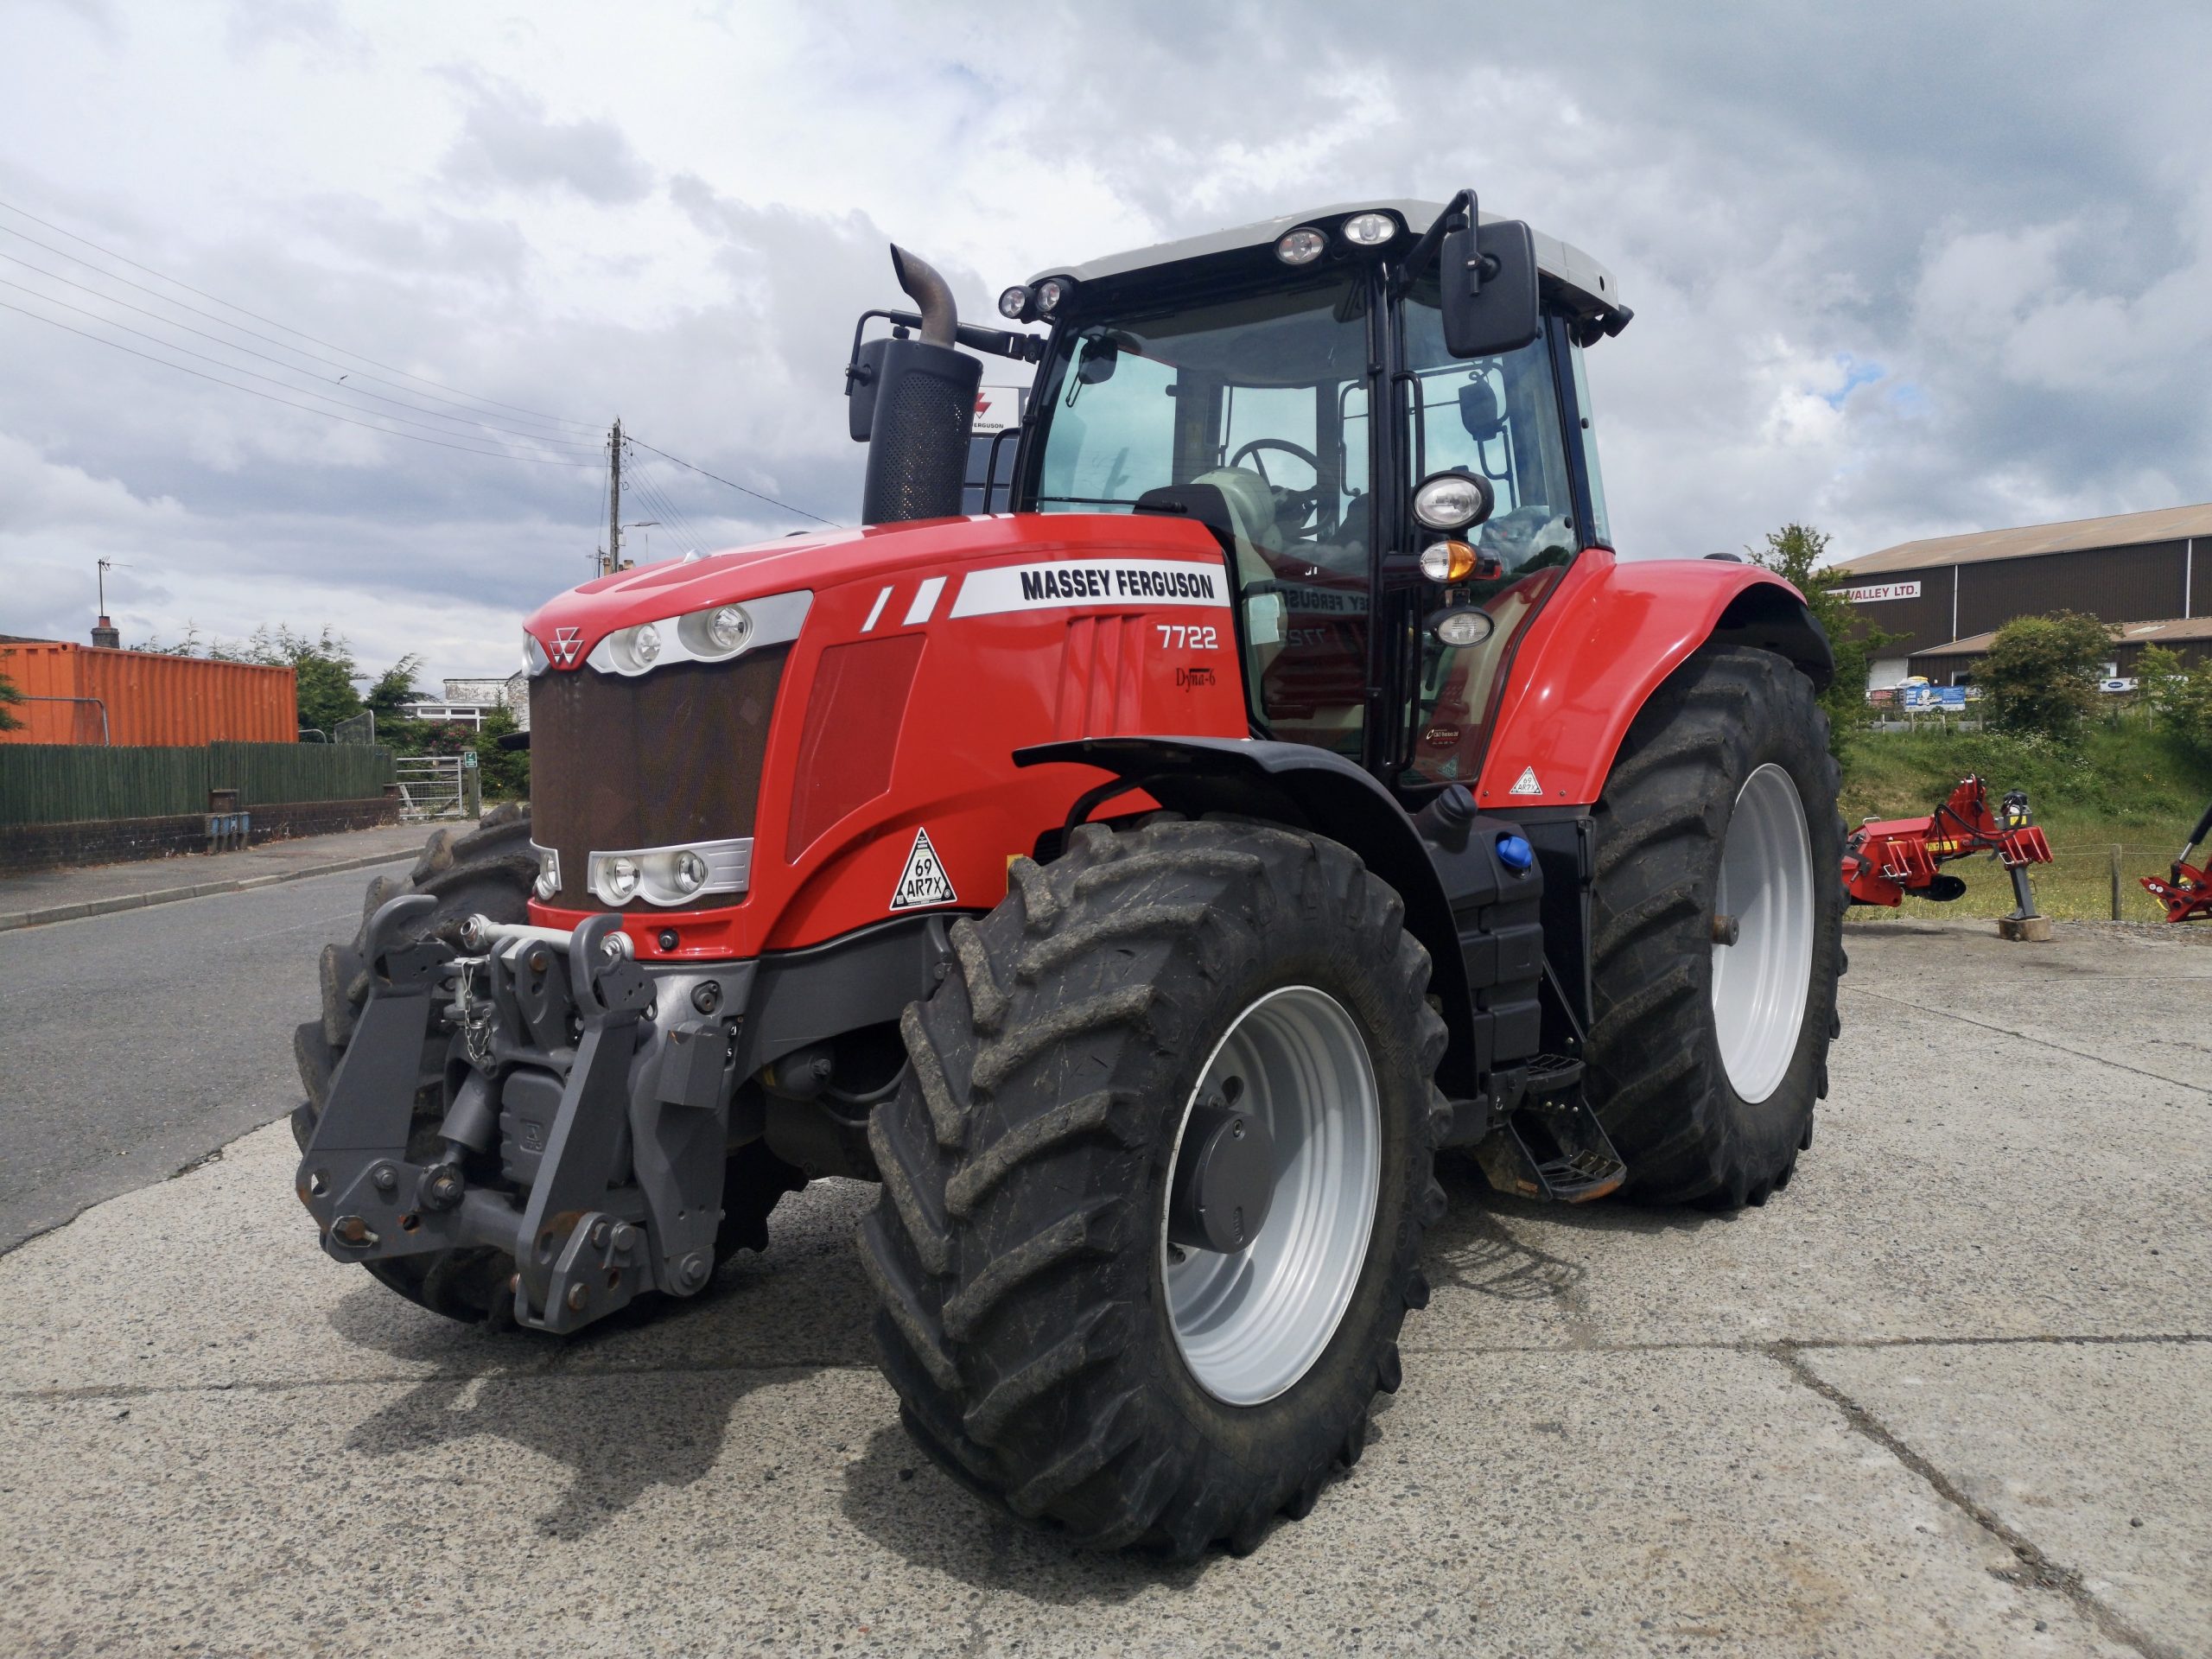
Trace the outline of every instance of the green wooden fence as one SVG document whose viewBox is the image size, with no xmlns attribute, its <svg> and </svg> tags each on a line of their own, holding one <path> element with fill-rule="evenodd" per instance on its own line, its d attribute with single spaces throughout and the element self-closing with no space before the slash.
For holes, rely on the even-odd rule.
<svg viewBox="0 0 2212 1659">
<path fill-rule="evenodd" d="M 154 817 L 205 812 L 212 788 L 237 788 L 241 806 L 379 798 L 394 777 L 392 755 L 381 747 L 223 742 L 200 747 L 0 744 L 0 825 Z"/>
</svg>

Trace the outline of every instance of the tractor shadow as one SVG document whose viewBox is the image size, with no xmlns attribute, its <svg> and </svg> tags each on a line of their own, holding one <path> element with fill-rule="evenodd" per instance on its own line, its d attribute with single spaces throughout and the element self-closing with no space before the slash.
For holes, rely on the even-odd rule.
<svg viewBox="0 0 2212 1659">
<path fill-rule="evenodd" d="M 1469 1290 L 1499 1301 L 1519 1303 L 1554 1302 L 1576 1313 L 1583 1310 L 1583 1289 L 1593 1269 L 1591 1264 L 1548 1251 L 1534 1241 L 1551 1228 L 1580 1235 L 1641 1237 L 1690 1233 L 1738 1224 L 1743 1217 L 1673 1207 L 1644 1206 L 1611 1198 L 1585 1205 L 1548 1204 L 1502 1194 L 1491 1187 L 1470 1154 L 1449 1151 L 1438 1159 L 1437 1175 L 1449 1198 L 1446 1217 L 1428 1230 L 1422 1254 L 1423 1268 L 1433 1286 Z"/>
<path fill-rule="evenodd" d="M 830 1192 L 785 1227 L 780 1211 L 766 1255 L 745 1255 L 724 1267 L 706 1293 L 686 1303 L 635 1306 L 567 1340 L 524 1332 L 486 1333 L 410 1306 L 366 1277 L 330 1310 L 332 1328 L 354 1346 L 435 1370 L 353 1426 L 342 1441 L 346 1453 L 368 1459 L 435 1457 L 461 1472 L 481 1465 L 474 1442 L 499 1441 L 543 1458 L 563 1476 L 529 1482 L 523 1508 L 537 1536 L 553 1542 L 581 1541 L 660 1488 L 683 1489 L 715 1474 L 738 1405 L 753 1391 L 872 1363 L 868 1342 L 868 1292 L 850 1245 L 849 1198 Z"/>
</svg>

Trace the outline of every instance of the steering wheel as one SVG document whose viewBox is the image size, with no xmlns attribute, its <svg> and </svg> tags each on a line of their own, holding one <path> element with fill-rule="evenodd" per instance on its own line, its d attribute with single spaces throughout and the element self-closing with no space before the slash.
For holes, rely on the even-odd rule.
<svg viewBox="0 0 2212 1659">
<path fill-rule="evenodd" d="M 1254 457 L 1252 469 L 1267 483 L 1274 497 L 1277 526 L 1294 535 L 1314 528 L 1318 521 L 1320 495 L 1319 479 L 1321 471 L 1319 455 L 1290 441 L 1274 437 L 1261 437 L 1249 441 L 1237 449 L 1226 464 L 1236 468 L 1247 455 Z M 1311 468 L 1316 475 L 1316 486 L 1307 491 L 1293 491 L 1274 485 L 1268 476 L 1258 452 L 1268 449 L 1283 450 Z"/>
</svg>

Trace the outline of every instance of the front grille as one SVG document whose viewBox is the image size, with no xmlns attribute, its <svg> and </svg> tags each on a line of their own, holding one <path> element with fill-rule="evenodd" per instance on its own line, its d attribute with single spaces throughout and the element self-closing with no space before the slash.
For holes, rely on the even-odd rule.
<svg viewBox="0 0 2212 1659">
<path fill-rule="evenodd" d="M 676 664 L 632 678 L 604 674 L 590 668 L 539 675 L 531 684 L 532 837 L 558 853 L 562 887 L 552 903 L 573 910 L 606 907 L 588 890 L 589 853 L 752 836 L 768 728 L 788 645 L 750 652 L 732 664 Z M 626 909 L 649 912 L 664 907 L 633 900 Z"/>
</svg>

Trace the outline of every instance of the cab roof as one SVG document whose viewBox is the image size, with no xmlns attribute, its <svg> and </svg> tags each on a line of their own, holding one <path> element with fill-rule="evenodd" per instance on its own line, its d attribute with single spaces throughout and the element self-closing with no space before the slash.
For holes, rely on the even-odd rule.
<svg viewBox="0 0 2212 1659">
<path fill-rule="evenodd" d="M 1357 213 L 1379 211 L 1394 214 L 1404 227 L 1407 241 L 1420 237 L 1445 209 L 1442 202 L 1412 199 L 1390 199 L 1338 203 L 1173 241 L 1104 256 L 1086 262 L 1046 267 L 1030 279 L 1032 284 L 1050 276 L 1066 276 L 1081 283 L 1216 255 L 1270 245 L 1289 230 L 1304 225 L 1328 228 Z M 1580 249 L 1538 230 L 1532 230 L 1539 270 L 1565 292 L 1573 309 L 1587 313 L 1626 315 L 1617 280 L 1607 268 Z M 1484 223 L 1498 222 L 1502 216 L 1485 213 L 1481 215 Z"/>
</svg>

